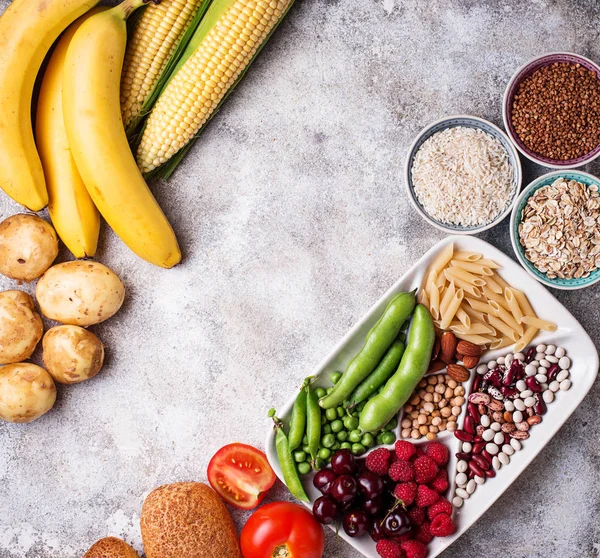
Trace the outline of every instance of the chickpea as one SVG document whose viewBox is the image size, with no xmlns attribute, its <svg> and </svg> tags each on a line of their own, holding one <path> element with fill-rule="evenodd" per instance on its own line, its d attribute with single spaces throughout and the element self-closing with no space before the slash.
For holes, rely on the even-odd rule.
<svg viewBox="0 0 600 558">
<path fill-rule="evenodd" d="M 407 413 L 411 412 L 413 410 L 414 406 L 410 404 L 406 404 L 404 408 Z"/>
<path fill-rule="evenodd" d="M 447 400 L 445 399 L 441 399 L 438 404 L 438 407 L 441 409 L 447 406 L 448 404 Z"/>
<path fill-rule="evenodd" d="M 432 393 L 427 393 L 423 399 L 425 402 L 429 402 L 433 401 L 433 397 Z"/>
<path fill-rule="evenodd" d="M 411 438 L 414 439 L 419 439 L 421 436 L 420 432 L 417 430 L 415 429 L 411 431 Z"/>
<path fill-rule="evenodd" d="M 438 428 L 435 426 L 431 425 L 430 427 L 429 425 L 429 431 L 435 433 L 436 433 L 438 432 Z"/>
<path fill-rule="evenodd" d="M 440 410 L 441 416 L 447 418 L 451 415 L 452 411 L 450 407 L 449 406 L 445 406 Z"/>
<path fill-rule="evenodd" d="M 458 396 L 462 396 L 465 394 L 465 390 L 463 386 L 461 384 L 454 389 L 454 394 Z"/>
<path fill-rule="evenodd" d="M 420 395 L 418 394 L 416 394 L 412 396 L 409 402 L 410 405 L 414 406 L 419 404 L 420 400 Z"/>
<path fill-rule="evenodd" d="M 436 438 L 436 434 L 432 432 L 428 432 L 426 435 L 426 439 L 430 441 L 435 440 Z"/>
<path fill-rule="evenodd" d="M 447 426 L 447 430 L 450 432 L 454 432 L 455 431 L 457 427 L 456 422 L 448 422 Z"/>
<path fill-rule="evenodd" d="M 448 387 L 447 387 L 444 393 L 444 397 L 447 399 L 451 399 L 454 395 L 454 392 L 452 388 Z"/>
<path fill-rule="evenodd" d="M 455 407 L 459 407 L 463 405 L 465 401 L 465 398 L 461 396 L 457 396 L 451 400 L 451 405 L 453 405 Z"/>
<path fill-rule="evenodd" d="M 429 431 L 429 428 L 426 426 L 424 425 L 419 428 L 419 432 L 421 436 L 425 436 Z"/>
<path fill-rule="evenodd" d="M 438 383 L 435 387 L 435 392 L 439 394 L 444 394 L 445 392 L 446 387 L 444 384 L 440 383 Z"/>
<path fill-rule="evenodd" d="M 433 385 L 437 384 L 437 376 L 433 375 L 434 376 L 429 376 L 427 379 L 428 384 Z"/>
<path fill-rule="evenodd" d="M 447 426 L 447 422 L 442 422 L 438 427 L 440 432 L 442 432 L 446 430 Z"/>
<path fill-rule="evenodd" d="M 418 428 L 419 424 L 417 419 L 414 419 L 411 424 L 413 428 Z"/>
<path fill-rule="evenodd" d="M 434 417 L 432 420 L 432 425 L 437 427 L 438 426 L 442 423 L 442 419 L 439 417 Z"/>
<path fill-rule="evenodd" d="M 427 392 L 426 393 L 425 389 L 420 389 L 418 393 L 419 397 L 422 398 Z"/>
<path fill-rule="evenodd" d="M 401 432 L 402 439 L 403 438 L 409 438 L 411 434 L 411 432 L 410 428 L 404 428 Z"/>
<path fill-rule="evenodd" d="M 417 410 L 413 410 L 409 415 L 411 418 L 415 419 L 417 418 L 419 414 Z"/>
<path fill-rule="evenodd" d="M 432 402 L 426 402 L 423 407 L 426 412 L 429 413 L 433 412 L 434 408 L 434 406 Z"/>
<path fill-rule="evenodd" d="M 434 393 L 433 396 L 433 402 L 435 403 L 439 403 L 439 400 L 440 402 L 442 398 L 440 394 L 438 393 Z"/>
<path fill-rule="evenodd" d="M 450 388 L 454 390 L 457 386 L 457 382 L 451 378 L 446 382 L 446 385 Z"/>
<path fill-rule="evenodd" d="M 437 409 L 433 411 L 432 416 L 432 417 L 436 418 L 434 417 L 440 417 L 441 415 L 440 410 Z"/>
<path fill-rule="evenodd" d="M 427 421 L 427 417 L 423 414 L 419 414 L 418 419 L 417 418 L 418 425 L 424 425 Z"/>
<path fill-rule="evenodd" d="M 430 394 L 434 392 L 434 387 L 432 385 L 428 385 L 426 389 L 426 393 L 428 393 Z"/>
<path fill-rule="evenodd" d="M 452 407 L 451 416 L 452 416 L 456 417 L 453 419 L 456 420 L 456 418 L 461 412 L 461 407 L 457 406 L 453 406 L 455 407 Z"/>
<path fill-rule="evenodd" d="M 406 418 L 402 420 L 401 425 L 401 426 L 403 429 L 410 428 L 411 424 L 411 423 L 410 419 Z"/>
<path fill-rule="evenodd" d="M 426 378 L 425 380 L 424 378 L 420 380 L 418 386 L 419 388 L 423 388 L 426 387 L 427 383 Z"/>
</svg>

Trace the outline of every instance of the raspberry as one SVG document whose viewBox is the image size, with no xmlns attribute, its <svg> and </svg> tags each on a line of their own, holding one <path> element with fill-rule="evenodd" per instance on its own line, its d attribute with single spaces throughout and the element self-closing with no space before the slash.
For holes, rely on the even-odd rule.
<svg viewBox="0 0 600 558">
<path fill-rule="evenodd" d="M 398 440 L 395 445 L 395 452 L 398 460 L 403 461 L 407 461 L 415 454 L 416 450 L 415 446 L 411 443 L 407 441 L 403 440 Z"/>
<path fill-rule="evenodd" d="M 426 484 L 430 482 L 434 479 L 437 474 L 438 469 L 436 463 L 429 457 L 425 456 L 421 456 L 416 459 L 414 463 L 415 473 L 415 479 L 418 484 Z"/>
<path fill-rule="evenodd" d="M 413 507 L 407 511 L 410 521 L 412 525 L 417 526 L 422 525 L 425 520 L 425 508 Z"/>
<path fill-rule="evenodd" d="M 413 464 L 409 462 L 403 461 L 397 461 L 391 465 L 388 474 L 391 479 L 396 482 L 403 482 L 410 481 L 414 480 L 415 476 L 415 468 Z"/>
<path fill-rule="evenodd" d="M 427 544 L 434 538 L 430 531 L 430 522 L 426 522 L 416 528 L 415 533 L 415 538 L 422 543 Z"/>
<path fill-rule="evenodd" d="M 440 469 L 437 474 L 433 481 L 431 482 L 430 486 L 439 493 L 444 493 L 449 487 L 447 470 L 443 469 Z"/>
<path fill-rule="evenodd" d="M 377 474 L 382 476 L 388 473 L 388 466 L 389 460 L 391 453 L 388 449 L 384 448 L 378 448 L 369 454 L 366 459 L 366 468 L 370 471 Z"/>
<path fill-rule="evenodd" d="M 395 542 L 386 539 L 382 539 L 377 542 L 376 546 L 376 550 L 380 557 L 385 558 L 402 558 L 403 553 L 400 547 Z"/>
<path fill-rule="evenodd" d="M 426 558 L 428 553 L 427 548 L 424 544 L 416 540 L 410 540 L 401 543 L 401 547 L 406 554 L 406 558 Z"/>
<path fill-rule="evenodd" d="M 438 442 L 430 443 L 426 449 L 426 455 L 432 459 L 437 465 L 442 466 L 447 464 L 449 460 L 449 450 L 442 444 Z"/>
<path fill-rule="evenodd" d="M 412 529 L 407 532 L 401 535 L 394 537 L 393 539 L 397 544 L 401 544 L 402 542 L 410 540 L 414 538 L 413 534 L 413 530 Z"/>
<path fill-rule="evenodd" d="M 453 508 L 452 504 L 444 497 L 440 497 L 438 501 L 433 504 L 428 508 L 427 513 L 430 520 L 433 520 L 437 515 L 441 514 L 445 514 L 449 516 L 452 514 Z"/>
<path fill-rule="evenodd" d="M 397 484 L 394 490 L 394 495 L 397 499 L 401 500 L 404 506 L 406 507 L 412 504 L 416 498 L 417 492 L 417 487 L 416 483 L 412 482 L 406 482 Z"/>
<path fill-rule="evenodd" d="M 422 456 L 426 454 L 425 453 L 422 449 L 418 448 L 416 448 L 415 451 L 415 453 L 411 456 L 410 461 L 414 462 L 417 458 Z"/>
<path fill-rule="evenodd" d="M 450 516 L 444 513 L 439 513 L 441 514 L 436 515 L 432 522 L 431 521 L 430 530 L 431 534 L 436 537 L 443 537 L 451 535 L 455 532 L 456 528 Z"/>
<path fill-rule="evenodd" d="M 416 505 L 423 508 L 427 507 L 433 504 L 440 498 L 439 494 L 425 485 L 419 485 L 417 490 Z"/>
</svg>

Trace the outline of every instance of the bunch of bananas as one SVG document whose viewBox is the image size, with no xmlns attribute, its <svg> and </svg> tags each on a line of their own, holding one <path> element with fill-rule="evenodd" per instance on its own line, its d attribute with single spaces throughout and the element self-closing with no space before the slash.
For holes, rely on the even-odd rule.
<svg viewBox="0 0 600 558">
<path fill-rule="evenodd" d="M 126 17 L 148 0 L 126 0 L 114 8 L 92 8 L 99 0 L 14 0 L 0 19 L 0 175 L 0 187 L 12 198 L 33 211 L 39 211 L 49 203 L 49 212 L 59 235 L 76 257 L 93 256 L 96 250 L 100 224 L 99 212 L 128 247 L 145 260 L 168 269 L 180 262 L 181 256 L 174 232 L 147 185 L 130 150 L 121 115 L 120 81 L 127 40 Z M 37 108 L 35 138 L 31 118 L 31 107 L 34 84 L 42 62 L 55 41 L 68 26 L 52 55 L 43 79 Z"/>
</svg>

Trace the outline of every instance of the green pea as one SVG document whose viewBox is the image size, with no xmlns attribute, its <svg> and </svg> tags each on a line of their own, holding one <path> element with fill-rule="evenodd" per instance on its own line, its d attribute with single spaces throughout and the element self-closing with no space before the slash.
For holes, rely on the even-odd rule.
<svg viewBox="0 0 600 558">
<path fill-rule="evenodd" d="M 382 434 L 382 441 L 384 445 L 390 445 L 395 443 L 396 439 L 396 435 L 392 432 L 387 431 L 383 433 Z"/>
<path fill-rule="evenodd" d="M 310 449 L 308 445 L 303 445 L 302 447 L 302 451 L 303 451 L 308 454 L 310 453 Z"/>
<path fill-rule="evenodd" d="M 343 421 L 344 427 L 349 431 L 355 430 L 358 426 L 359 424 L 359 420 L 355 417 L 349 416 L 351 417 L 345 417 Z"/>
<path fill-rule="evenodd" d="M 337 419 L 337 413 L 336 409 L 328 409 L 325 411 L 325 415 L 328 421 L 333 421 Z"/>
<path fill-rule="evenodd" d="M 376 445 L 382 445 L 384 444 L 383 439 L 383 434 L 381 431 L 376 437 Z"/>
<path fill-rule="evenodd" d="M 311 465 L 307 462 L 302 462 L 297 465 L 298 473 L 302 475 L 306 475 L 310 473 L 311 469 Z"/>
<path fill-rule="evenodd" d="M 326 391 L 324 388 L 320 387 L 319 387 L 315 389 L 315 393 L 319 399 L 320 399 L 326 395 Z"/>
<path fill-rule="evenodd" d="M 331 423 L 331 429 L 333 433 L 338 433 L 344 429 L 344 425 L 342 421 L 338 419 L 337 419 Z"/>
<path fill-rule="evenodd" d="M 340 406 L 339 405 L 336 409 L 338 418 L 343 418 L 346 414 L 344 407 Z"/>
<path fill-rule="evenodd" d="M 336 385 L 342 376 L 342 373 L 340 372 L 335 372 L 331 374 L 330 379 L 332 383 L 332 384 Z"/>
<path fill-rule="evenodd" d="M 384 430 L 391 431 L 397 428 L 398 424 L 398 422 L 397 418 L 392 418 L 384 428 Z"/>
<path fill-rule="evenodd" d="M 322 437 L 321 444 L 326 448 L 330 448 L 334 445 L 336 440 L 334 435 L 329 433 Z"/>
<path fill-rule="evenodd" d="M 332 431 L 331 427 L 329 424 L 325 424 L 322 429 L 322 433 L 326 434 L 330 434 Z"/>
<path fill-rule="evenodd" d="M 327 464 L 330 464 L 332 459 L 332 457 L 329 457 L 326 461 Z"/>
<path fill-rule="evenodd" d="M 358 413 L 362 412 L 362 411 L 366 405 L 366 401 L 363 401 L 357 405 L 356 409 Z"/>
<path fill-rule="evenodd" d="M 305 446 L 309 445 L 308 444 L 308 438 L 306 434 L 303 437 L 302 441 L 302 445 Z"/>
<path fill-rule="evenodd" d="M 317 458 L 315 461 L 315 466 L 316 470 L 320 470 L 326 467 L 327 465 L 327 461 L 322 459 L 318 457 Z"/>
<path fill-rule="evenodd" d="M 340 444 L 340 449 L 346 449 L 351 450 L 352 446 L 353 445 L 348 442 L 344 442 Z"/>
<path fill-rule="evenodd" d="M 372 448 L 375 442 L 373 435 L 369 433 L 365 433 L 362 437 L 361 440 L 361 444 L 367 448 Z"/>
<path fill-rule="evenodd" d="M 334 445 L 331 449 L 332 452 L 338 451 L 340 449 L 341 445 L 339 441 L 336 441 Z"/>
<path fill-rule="evenodd" d="M 351 448 L 351 450 L 352 454 L 356 456 L 360 456 L 366 453 L 366 449 L 362 444 L 358 443 L 354 443 Z"/>
<path fill-rule="evenodd" d="M 362 432 L 357 429 L 350 432 L 349 433 L 348 440 L 353 443 L 359 443 L 362 437 Z"/>
<path fill-rule="evenodd" d="M 298 450 L 297 450 L 293 452 L 293 456 L 296 463 L 301 463 L 307 461 L 307 456 L 306 452 Z"/>
<path fill-rule="evenodd" d="M 334 388 L 332 387 L 330 387 L 326 389 L 326 393 L 327 395 L 331 393 L 332 392 Z"/>
<path fill-rule="evenodd" d="M 318 457 L 325 460 L 329 458 L 331 455 L 331 450 L 327 448 L 321 448 L 318 453 Z"/>
<path fill-rule="evenodd" d="M 348 432 L 344 430 L 343 430 L 339 432 L 338 432 L 336 436 L 339 441 L 342 442 L 346 442 L 348 439 Z"/>
</svg>

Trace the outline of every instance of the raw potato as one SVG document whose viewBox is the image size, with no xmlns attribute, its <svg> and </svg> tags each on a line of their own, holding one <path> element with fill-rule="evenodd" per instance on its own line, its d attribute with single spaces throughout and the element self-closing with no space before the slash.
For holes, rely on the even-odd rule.
<svg viewBox="0 0 600 558">
<path fill-rule="evenodd" d="M 46 370 L 34 364 L 28 363 L 19 363 L 17 364 L 10 364 L 0 368 L 0 418 L 8 422 L 25 423 L 32 422 L 50 410 L 54 405 L 56 398 L 56 387 L 51 377 Z"/>
<path fill-rule="evenodd" d="M 94 261 L 70 261 L 53 266 L 42 276 L 37 285 L 36 292 L 37 299 L 43 314 L 50 319 L 66 324 L 77 325 L 84 327 L 99 323 L 113 316 L 120 308 L 124 300 L 125 288 L 122 282 L 116 274 L 106 266 Z"/>
<path fill-rule="evenodd" d="M 27 293 L 17 290 L 0 292 L 0 364 L 7 364 L 20 362 L 29 358 L 34 351 L 43 334 L 43 324 L 40 316 L 35 310 L 33 300 Z"/>
<path fill-rule="evenodd" d="M 100 540 L 93 545 L 86 553 L 83 558 L 140 558 L 132 547 L 120 539 L 113 537 L 109 537 Z"/>
<path fill-rule="evenodd" d="M 157 488 L 147 496 L 142 508 L 141 523 L 142 537 L 147 558 L 242 558 L 237 533 L 232 520 L 223 502 L 211 488 L 203 483 L 183 482 Z"/>
<path fill-rule="evenodd" d="M 40 277 L 52 264 L 58 254 L 58 240 L 54 228 L 46 221 L 35 215 L 23 214 L 18 214 L 10 217 L 0 223 L 0 273 L 15 280 L 30 282 Z"/>
<path fill-rule="evenodd" d="M 102 343 L 96 335 L 78 326 L 68 325 L 64 325 L 51 328 L 43 337 L 43 362 L 47 370 L 55 381 L 62 384 L 72 384 L 82 382 L 95 376 L 102 367 L 104 359 L 104 348 Z"/>
</svg>

